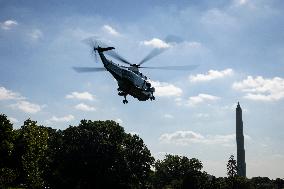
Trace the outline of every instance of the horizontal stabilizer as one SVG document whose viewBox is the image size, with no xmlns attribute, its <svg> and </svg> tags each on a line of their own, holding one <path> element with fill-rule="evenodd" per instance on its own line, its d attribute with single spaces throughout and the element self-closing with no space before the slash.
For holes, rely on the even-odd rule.
<svg viewBox="0 0 284 189">
<path fill-rule="evenodd" d="M 98 52 L 102 52 L 112 50 L 116 48 L 112 47 L 108 47 L 104 48 L 97 46 L 99 47 L 93 49 L 96 51 L 97 49 Z"/>
</svg>

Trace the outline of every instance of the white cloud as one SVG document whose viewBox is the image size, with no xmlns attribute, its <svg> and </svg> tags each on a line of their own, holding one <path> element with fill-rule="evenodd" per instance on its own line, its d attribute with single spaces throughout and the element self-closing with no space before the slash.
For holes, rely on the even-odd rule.
<svg viewBox="0 0 284 189">
<path fill-rule="evenodd" d="M 155 94 L 156 96 L 165 97 L 177 96 L 177 97 L 182 95 L 183 92 L 181 88 L 175 86 L 175 85 L 163 82 L 155 81 L 151 81 L 151 83 L 155 89 Z"/>
<path fill-rule="evenodd" d="M 4 87 L 0 87 L 0 100 L 15 100 L 24 99 L 24 97 L 23 97 L 19 94 L 9 90 Z"/>
<path fill-rule="evenodd" d="M 5 22 L 1 23 L 0 24 L 1 28 L 5 30 L 9 30 L 18 25 L 18 22 L 14 20 L 6 20 Z"/>
<path fill-rule="evenodd" d="M 167 43 L 162 40 L 157 38 L 154 38 L 148 41 L 143 41 L 140 43 L 146 46 L 151 46 L 155 48 L 167 48 L 171 47 L 171 45 Z"/>
<path fill-rule="evenodd" d="M 74 116 L 72 115 L 65 115 L 67 116 L 60 117 L 52 116 L 49 120 L 45 121 L 48 123 L 55 122 L 69 122 L 73 120 L 74 120 Z"/>
<path fill-rule="evenodd" d="M 12 123 L 18 123 L 19 122 L 16 118 L 12 117 L 8 117 L 8 118 L 11 122 Z"/>
<path fill-rule="evenodd" d="M 8 105 L 12 108 L 20 110 L 27 113 L 31 113 L 33 114 L 39 112 L 44 107 L 37 104 L 32 103 L 24 99 L 27 99 L 19 94 L 7 89 L 4 87 L 0 87 L 0 100 L 16 100 L 16 103 L 14 104 Z"/>
<path fill-rule="evenodd" d="M 193 132 L 194 131 L 177 131 L 173 133 L 166 133 L 161 135 L 159 139 L 161 142 L 166 143 L 171 143 L 179 145 L 187 145 L 191 143 L 197 143 L 203 140 L 205 138 L 201 134 Z"/>
<path fill-rule="evenodd" d="M 231 69 L 226 69 L 221 71 L 215 70 L 210 70 L 205 74 L 198 74 L 194 76 L 190 76 L 189 78 L 191 83 L 192 82 L 208 81 L 220 78 L 223 78 L 227 76 L 231 76 L 233 74 L 233 70 Z"/>
<path fill-rule="evenodd" d="M 84 100 L 88 100 L 93 101 L 95 98 L 95 96 L 88 92 L 80 92 L 82 93 L 78 92 L 73 92 L 70 94 L 66 95 L 66 98 L 69 99 L 73 99 Z"/>
<path fill-rule="evenodd" d="M 120 36 L 120 33 L 115 30 L 114 28 L 109 25 L 105 25 L 102 27 L 104 28 L 102 29 L 111 35 L 116 36 Z"/>
<path fill-rule="evenodd" d="M 83 111 L 93 111 L 97 110 L 93 107 L 83 103 L 79 103 L 81 104 L 77 104 L 75 107 L 75 109 Z"/>
<path fill-rule="evenodd" d="M 173 115 L 169 114 L 164 114 L 163 117 L 167 119 L 173 119 L 175 117 Z"/>
<path fill-rule="evenodd" d="M 237 82 L 233 83 L 232 88 L 236 90 L 241 91 L 246 93 L 244 97 L 244 98 L 252 100 L 261 101 L 275 101 L 280 100 L 284 98 L 284 79 L 279 77 L 275 77 L 270 79 L 266 79 L 261 76 L 254 77 L 250 76 L 249 76 L 244 80 L 240 82 Z"/>
<path fill-rule="evenodd" d="M 203 93 L 199 94 L 196 96 L 189 97 L 188 102 L 187 100 L 187 105 L 192 106 L 194 106 L 198 104 L 210 101 L 215 101 L 219 99 L 219 97 L 207 94 L 201 94 Z"/>
<path fill-rule="evenodd" d="M 41 30 L 37 29 L 33 30 L 30 34 L 29 32 L 29 35 L 32 39 L 36 41 L 37 40 L 43 37 L 43 34 Z"/>
<path fill-rule="evenodd" d="M 236 138 L 236 134 L 220 135 L 211 135 L 203 136 L 202 134 L 191 131 L 175 131 L 177 132 L 169 133 L 165 133 L 160 136 L 159 140 L 163 143 L 179 145 L 201 144 L 211 145 L 214 144 L 220 144 L 224 146 L 233 146 L 235 142 Z M 251 140 L 251 136 L 246 135 L 244 136 L 246 140 Z"/>
<path fill-rule="evenodd" d="M 42 108 L 43 107 L 37 104 L 32 103 L 27 101 L 19 101 L 15 104 L 9 105 L 13 108 L 18 109 L 24 112 L 34 114 L 40 111 L 41 111 Z"/>
</svg>

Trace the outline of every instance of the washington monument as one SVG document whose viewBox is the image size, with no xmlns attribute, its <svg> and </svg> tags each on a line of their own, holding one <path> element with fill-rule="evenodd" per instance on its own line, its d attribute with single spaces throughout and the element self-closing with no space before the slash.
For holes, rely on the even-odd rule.
<svg viewBox="0 0 284 189">
<path fill-rule="evenodd" d="M 242 114 L 242 110 L 240 106 L 239 101 L 236 110 L 236 134 L 237 152 L 237 175 L 240 176 L 246 177 L 246 168 L 245 155 L 244 142 L 243 127 Z"/>
</svg>

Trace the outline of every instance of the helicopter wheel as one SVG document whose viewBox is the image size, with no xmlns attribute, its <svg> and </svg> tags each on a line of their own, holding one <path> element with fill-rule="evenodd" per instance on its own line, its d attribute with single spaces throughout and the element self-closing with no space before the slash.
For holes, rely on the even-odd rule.
<svg viewBox="0 0 284 189">
<path fill-rule="evenodd" d="M 126 98 L 126 95 L 124 95 L 124 98 L 123 103 L 125 104 L 129 103 L 128 102 Z"/>
</svg>

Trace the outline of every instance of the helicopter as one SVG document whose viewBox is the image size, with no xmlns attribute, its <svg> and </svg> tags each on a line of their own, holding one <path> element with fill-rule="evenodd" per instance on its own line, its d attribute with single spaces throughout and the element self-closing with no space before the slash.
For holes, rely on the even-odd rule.
<svg viewBox="0 0 284 189">
<path fill-rule="evenodd" d="M 140 101 L 155 100 L 154 91 L 155 93 L 155 88 L 151 84 L 149 78 L 139 71 L 139 68 L 155 69 L 172 70 L 189 70 L 196 68 L 196 65 L 176 66 L 147 67 L 141 66 L 143 64 L 164 51 L 166 49 L 159 49 L 155 48 L 144 58 L 137 64 L 132 64 L 113 50 L 116 48 L 109 46 L 105 45 L 101 42 L 93 39 L 86 39 L 87 43 L 91 46 L 92 53 L 94 53 L 96 57 L 98 53 L 104 67 L 73 67 L 74 70 L 80 73 L 85 72 L 94 72 L 107 71 L 114 77 L 117 82 L 118 86 L 118 95 L 124 97 L 123 104 L 127 104 L 128 100 L 125 98 L 129 95 L 139 100 Z M 129 66 L 120 65 L 106 58 L 105 54 L 108 55 L 121 62 Z"/>
</svg>

